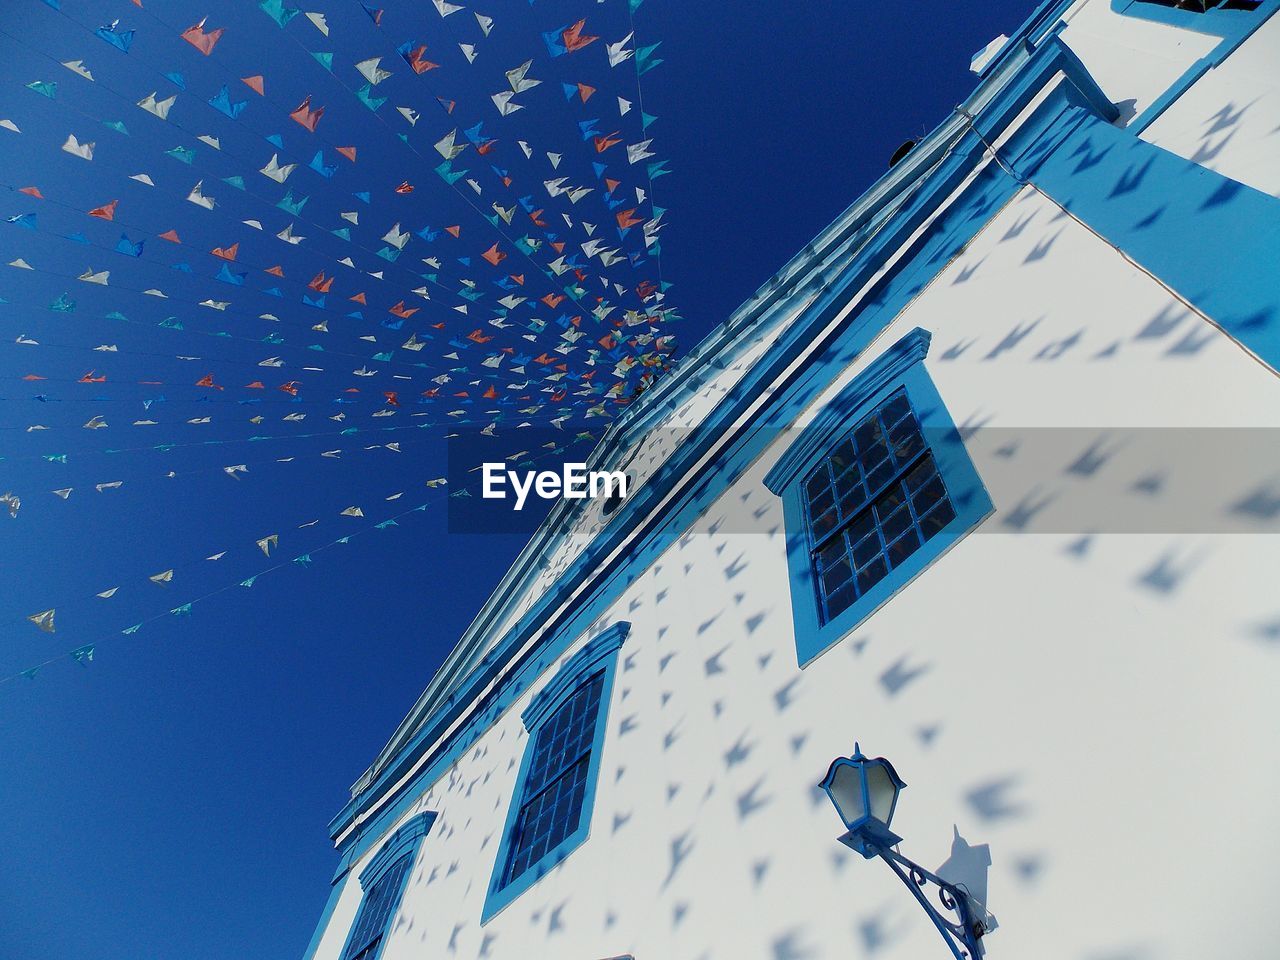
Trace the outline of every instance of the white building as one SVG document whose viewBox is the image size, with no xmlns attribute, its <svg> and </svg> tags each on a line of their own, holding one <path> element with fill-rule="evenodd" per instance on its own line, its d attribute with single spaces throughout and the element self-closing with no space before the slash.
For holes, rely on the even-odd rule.
<svg viewBox="0 0 1280 960">
<path fill-rule="evenodd" d="M 1280 874 L 1277 810 L 1280 667 L 1280 379 L 1280 16 L 1280 0 L 1046 2 L 1015 36 L 979 54 L 975 94 L 619 420 L 590 465 L 630 471 L 638 485 L 626 501 L 558 503 L 331 825 L 341 862 L 307 959 L 726 960 L 948 956 L 935 928 L 890 870 L 839 845 L 840 820 L 817 786 L 833 758 L 861 747 L 890 758 L 907 783 L 893 821 L 905 854 L 967 887 L 999 921 L 982 943 L 991 957 L 1081 960 L 1277 956 L 1267 919 Z"/>
</svg>

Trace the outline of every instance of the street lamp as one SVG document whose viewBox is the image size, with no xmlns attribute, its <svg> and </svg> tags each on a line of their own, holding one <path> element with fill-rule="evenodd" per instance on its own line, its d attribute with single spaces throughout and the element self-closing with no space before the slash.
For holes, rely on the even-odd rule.
<svg viewBox="0 0 1280 960">
<path fill-rule="evenodd" d="M 820 785 L 830 799 L 846 828 L 839 840 L 868 859 L 880 856 L 909 889 L 926 912 L 957 960 L 980 960 L 982 953 L 980 941 L 986 931 L 986 910 L 964 890 L 926 870 L 893 849 L 902 839 L 890 829 L 899 793 L 906 785 L 886 758 L 866 758 L 856 743 L 853 757 L 839 757 L 833 761 Z M 943 909 L 936 908 L 925 895 L 924 888 L 930 883 L 937 887 L 937 898 Z"/>
</svg>

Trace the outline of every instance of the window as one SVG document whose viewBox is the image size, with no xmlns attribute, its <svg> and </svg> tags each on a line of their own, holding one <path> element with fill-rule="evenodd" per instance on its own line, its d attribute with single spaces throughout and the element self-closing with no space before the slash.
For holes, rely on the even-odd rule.
<svg viewBox="0 0 1280 960">
<path fill-rule="evenodd" d="M 954 425 L 922 364 L 931 338 L 919 328 L 885 351 L 823 409 L 789 446 L 764 480 L 767 487 L 783 499 L 797 655 L 801 665 L 808 663 L 859 624 L 991 512 L 992 506 Z"/>
<path fill-rule="evenodd" d="M 602 671 L 585 680 L 538 731 L 532 749 L 532 760 L 527 774 L 504 873 L 504 884 L 516 879 L 576 829 L 581 814 L 603 679 Z"/>
<path fill-rule="evenodd" d="M 361 874 L 359 880 L 363 893 L 359 910 L 341 955 L 342 960 L 377 960 L 381 953 L 408 881 L 420 842 L 429 830 L 435 818 L 435 813 L 420 813 L 402 827 L 387 841 Z"/>
<path fill-rule="evenodd" d="M 1140 2 L 1153 4 L 1165 7 L 1203 14 L 1215 9 L 1229 9 L 1250 11 L 1255 10 L 1261 5 L 1262 0 L 1140 0 Z"/>
<path fill-rule="evenodd" d="M 559 863 L 586 839 L 589 829 L 617 653 L 628 634 L 631 625 L 619 622 L 598 635 L 567 661 L 542 690 L 534 696 L 522 719 L 529 735 L 481 920 L 488 920 Z"/>
<path fill-rule="evenodd" d="M 1111 0 L 1111 10 L 1126 15 L 1238 41 L 1244 39 L 1266 19 L 1263 8 L 1274 7 L 1274 0 Z"/>
<path fill-rule="evenodd" d="M 824 624 L 846 610 L 955 518 L 955 511 L 905 391 L 900 390 L 861 421 L 811 473 L 805 483 L 806 526 L 821 618 Z"/>
<path fill-rule="evenodd" d="M 403 854 L 365 894 L 345 952 L 343 960 L 374 960 L 380 953 L 385 934 L 388 930 L 413 858 L 411 854 Z"/>
</svg>

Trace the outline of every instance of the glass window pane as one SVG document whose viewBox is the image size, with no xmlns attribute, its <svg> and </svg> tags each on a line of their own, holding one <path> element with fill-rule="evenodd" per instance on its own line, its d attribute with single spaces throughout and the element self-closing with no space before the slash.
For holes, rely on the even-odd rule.
<svg viewBox="0 0 1280 960">
<path fill-rule="evenodd" d="M 860 457 L 865 460 L 866 451 L 882 437 L 880 424 L 874 416 L 863 421 L 854 431 L 854 441 Z"/>
<path fill-rule="evenodd" d="M 883 558 L 878 558 L 857 573 L 857 586 L 859 595 L 864 594 L 883 578 L 888 572 L 887 564 Z"/>
<path fill-rule="evenodd" d="M 881 541 L 879 536 L 874 530 L 852 547 L 851 554 L 855 567 L 861 568 L 881 553 Z"/>
<path fill-rule="evenodd" d="M 822 586 L 824 593 L 828 596 L 851 580 L 853 575 L 853 569 L 847 559 L 842 559 L 822 572 Z"/>
<path fill-rule="evenodd" d="M 881 407 L 880 412 L 884 423 L 890 427 L 907 417 L 911 417 L 911 409 L 905 393 L 900 392 L 894 396 Z"/>
<path fill-rule="evenodd" d="M 806 485 L 807 502 L 812 504 L 813 500 L 827 490 L 829 485 L 829 470 L 826 464 L 823 464 L 811 477 Z"/>
<path fill-rule="evenodd" d="M 859 595 L 853 583 L 849 583 L 828 596 L 825 605 L 826 620 L 830 620 L 852 605 Z"/>
<path fill-rule="evenodd" d="M 829 461 L 834 475 L 838 476 L 847 468 L 855 463 L 854 447 L 851 441 L 846 438 L 835 450 L 831 455 Z"/>
<path fill-rule="evenodd" d="M 921 521 L 920 525 L 923 536 L 927 540 L 948 524 L 955 516 L 954 510 L 949 500 L 944 500 L 925 517 Z"/>
<path fill-rule="evenodd" d="M 891 564 L 895 568 L 901 565 L 918 547 L 921 541 L 920 534 L 914 529 L 909 529 L 905 534 L 889 546 L 887 553 Z"/>
<path fill-rule="evenodd" d="M 913 524 L 911 512 L 904 504 L 892 514 L 882 520 L 881 525 L 882 535 L 885 541 L 891 543 L 903 535 Z"/>
<path fill-rule="evenodd" d="M 813 540 L 816 542 L 821 540 L 835 528 L 838 522 L 838 518 L 837 511 L 833 508 L 813 521 L 812 526 Z"/>
<path fill-rule="evenodd" d="M 834 494 L 828 489 L 819 494 L 810 504 L 810 515 L 814 517 L 819 517 L 831 508 L 834 504 Z"/>
</svg>

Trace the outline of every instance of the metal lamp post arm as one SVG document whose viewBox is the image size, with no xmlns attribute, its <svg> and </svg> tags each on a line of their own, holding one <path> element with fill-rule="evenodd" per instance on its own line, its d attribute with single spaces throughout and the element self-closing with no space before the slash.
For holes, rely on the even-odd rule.
<svg viewBox="0 0 1280 960">
<path fill-rule="evenodd" d="M 982 953 L 979 942 L 985 931 L 984 921 L 974 916 L 969 895 L 955 885 L 944 880 L 888 847 L 877 846 L 878 855 L 885 861 L 918 901 L 948 945 L 957 960 L 980 960 Z M 933 905 L 925 894 L 924 888 L 930 882 L 938 888 L 936 897 L 946 913 Z"/>
</svg>

